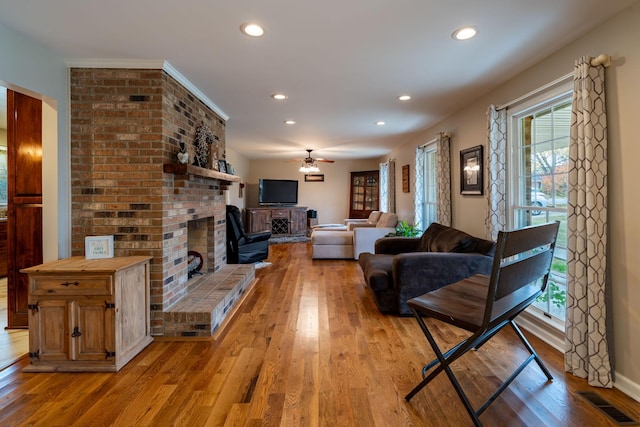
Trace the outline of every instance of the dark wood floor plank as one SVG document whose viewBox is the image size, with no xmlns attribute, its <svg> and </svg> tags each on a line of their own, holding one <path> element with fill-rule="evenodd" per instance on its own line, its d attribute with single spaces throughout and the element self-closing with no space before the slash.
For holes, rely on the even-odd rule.
<svg viewBox="0 0 640 427">
<path fill-rule="evenodd" d="M 309 243 L 271 245 L 269 260 L 272 265 L 256 271 L 257 282 L 231 320 L 209 340 L 179 340 L 157 339 L 118 373 L 22 373 L 26 359 L 0 372 L 0 426 L 43 425 L 74 425 L 275 426 L 468 426 L 473 425 L 445 375 L 440 375 L 408 403 L 403 398 L 421 379 L 421 367 L 435 357 L 414 319 L 380 314 L 354 260 L 311 260 Z M 615 426 L 575 392 L 589 389 L 585 381 L 564 373 L 562 355 L 536 338 L 528 336 L 556 379 L 549 383 L 535 364 L 530 365 L 480 417 L 486 426 Z M 464 356 L 451 366 L 474 404 L 481 404 L 526 354 L 512 331 L 506 329 L 477 351 Z M 640 405 L 617 390 L 594 390 L 635 418 L 640 420 Z M 444 348 L 461 340 L 468 333 L 436 322 L 431 324 L 436 339 Z"/>
</svg>

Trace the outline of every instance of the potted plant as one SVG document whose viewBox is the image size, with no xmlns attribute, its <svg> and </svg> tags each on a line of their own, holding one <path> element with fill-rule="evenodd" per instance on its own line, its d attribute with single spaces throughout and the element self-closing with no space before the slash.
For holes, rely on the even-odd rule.
<svg viewBox="0 0 640 427">
<path fill-rule="evenodd" d="M 423 233 L 421 229 L 417 228 L 412 224 L 408 224 L 406 220 L 402 220 L 404 221 L 399 222 L 395 229 L 395 232 L 388 233 L 385 237 L 416 237 Z"/>
</svg>

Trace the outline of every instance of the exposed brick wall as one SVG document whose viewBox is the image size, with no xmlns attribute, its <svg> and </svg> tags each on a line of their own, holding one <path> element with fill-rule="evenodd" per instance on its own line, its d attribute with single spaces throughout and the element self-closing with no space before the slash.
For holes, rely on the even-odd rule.
<svg viewBox="0 0 640 427">
<path fill-rule="evenodd" d="M 185 142 L 192 160 L 195 153 L 193 143 L 196 127 L 201 124 L 207 125 L 215 136 L 209 152 L 213 160 L 224 159 L 225 141 L 225 123 L 220 117 L 168 74 L 161 70 L 74 68 L 71 72 L 71 168 L 72 202 L 72 255 L 84 255 L 84 238 L 89 235 L 114 235 L 115 256 L 152 255 L 151 273 L 152 334 L 163 334 L 162 311 L 178 301 L 187 291 L 187 221 L 214 216 L 214 252 L 207 255 L 216 271 L 226 263 L 225 197 L 218 181 L 191 176 L 182 177 L 163 173 L 163 163 L 175 163 L 180 141 Z"/>
</svg>

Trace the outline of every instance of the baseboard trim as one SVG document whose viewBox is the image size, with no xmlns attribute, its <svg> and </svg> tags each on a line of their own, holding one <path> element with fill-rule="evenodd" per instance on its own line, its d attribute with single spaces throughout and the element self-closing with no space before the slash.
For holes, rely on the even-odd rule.
<svg viewBox="0 0 640 427">
<path fill-rule="evenodd" d="M 532 314 L 525 311 L 518 316 L 516 323 L 521 327 L 547 343 L 553 348 L 563 354 L 564 354 L 565 337 L 563 332 L 554 327 L 548 322 Z M 614 372 L 614 387 L 640 403 L 640 384 L 634 382 L 617 372 Z"/>
</svg>

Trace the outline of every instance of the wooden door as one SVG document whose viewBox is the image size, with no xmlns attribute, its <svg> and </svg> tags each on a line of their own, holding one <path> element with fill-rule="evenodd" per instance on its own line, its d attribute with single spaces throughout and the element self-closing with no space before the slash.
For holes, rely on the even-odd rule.
<svg viewBox="0 0 640 427">
<path fill-rule="evenodd" d="M 8 328 L 28 328 L 28 277 L 18 270 L 42 263 L 42 105 L 40 100 L 7 89 L 7 128 L 8 208 L 7 250 L 8 306 Z"/>
<path fill-rule="evenodd" d="M 375 171 L 351 172 L 350 193 L 350 203 L 349 218 L 360 219 L 368 217 L 372 210 L 379 210 L 379 170 L 373 170 Z"/>
</svg>

